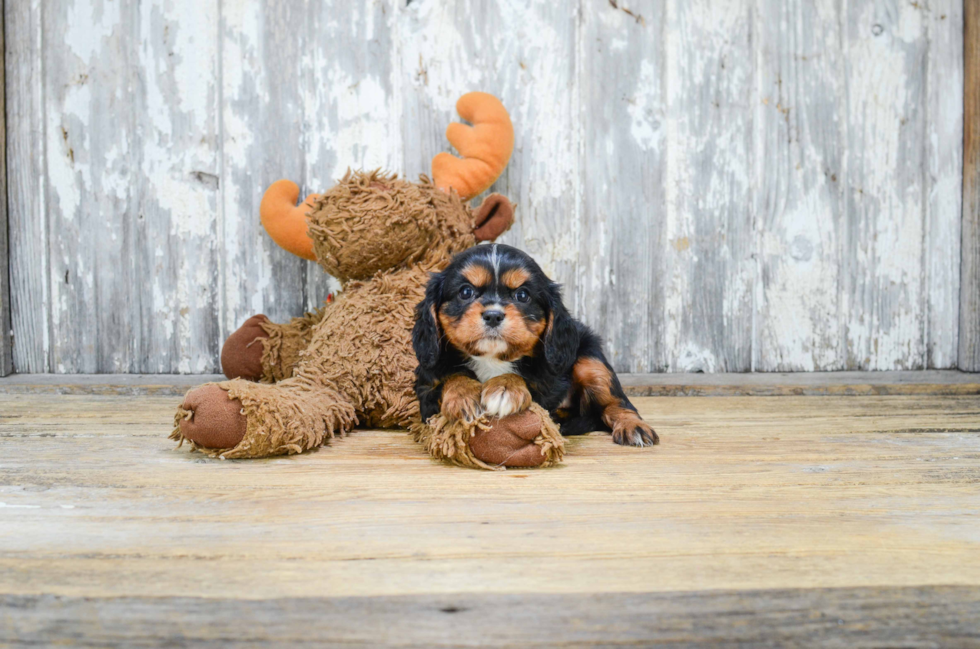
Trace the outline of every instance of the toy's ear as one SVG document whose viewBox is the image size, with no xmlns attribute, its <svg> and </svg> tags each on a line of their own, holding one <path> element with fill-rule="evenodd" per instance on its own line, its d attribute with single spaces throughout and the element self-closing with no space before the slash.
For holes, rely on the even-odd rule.
<svg viewBox="0 0 980 649">
<path fill-rule="evenodd" d="M 559 283 L 551 282 L 548 287 L 547 298 L 549 310 L 548 322 L 543 339 L 544 355 L 546 361 L 556 374 L 564 374 L 572 365 L 576 359 L 579 335 L 576 324 L 563 305 Z"/>
<path fill-rule="evenodd" d="M 441 303 L 441 297 L 443 281 L 443 274 L 433 274 L 427 286 L 425 297 L 416 307 L 416 319 L 412 335 L 412 342 L 415 353 L 421 367 L 427 370 L 432 370 L 437 365 L 441 352 L 441 333 L 436 315 Z"/>
<path fill-rule="evenodd" d="M 477 241 L 490 241 L 494 240 L 510 228 L 514 221 L 514 207 L 506 197 L 496 193 L 487 196 L 475 212 L 475 222 L 476 226 L 474 232 Z"/>
</svg>

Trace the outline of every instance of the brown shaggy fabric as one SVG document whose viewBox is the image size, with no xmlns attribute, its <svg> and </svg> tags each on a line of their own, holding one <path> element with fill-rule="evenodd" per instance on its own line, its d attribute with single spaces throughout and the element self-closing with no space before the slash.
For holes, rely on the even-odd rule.
<svg viewBox="0 0 980 649">
<path fill-rule="evenodd" d="M 184 431 L 185 421 L 204 419 L 212 429 L 212 439 L 220 439 L 220 434 L 213 430 L 220 418 L 228 415 L 227 408 L 211 399 L 201 399 L 194 403 L 189 402 L 192 391 L 178 410 L 171 439 L 192 441 L 192 448 L 221 459 L 250 458 L 299 453 L 319 446 L 335 436 L 344 434 L 352 428 L 356 420 L 353 408 L 335 391 L 326 387 L 310 385 L 298 379 L 289 379 L 274 385 L 235 380 L 200 386 L 195 391 L 209 390 L 208 397 L 215 387 L 227 392 L 227 400 L 236 400 L 245 424 L 245 431 L 239 442 L 231 448 L 207 447 L 197 443 Z"/>
<path fill-rule="evenodd" d="M 296 366 L 311 340 L 313 327 L 322 320 L 324 311 L 329 307 L 325 306 L 303 316 L 294 318 L 285 324 L 278 324 L 267 321 L 261 325 L 266 337 L 261 341 L 260 358 L 262 369 L 260 377 L 264 382 L 276 382 L 291 377 Z M 237 378 L 230 375 L 228 378 Z"/>
<path fill-rule="evenodd" d="M 564 454 L 564 441 L 558 429 L 547 412 L 535 402 L 528 410 L 502 419 L 490 419 L 485 416 L 471 423 L 447 420 L 442 414 L 435 415 L 426 423 L 416 422 L 409 428 L 414 437 L 435 458 L 445 460 L 460 466 L 491 470 L 502 470 L 507 467 L 542 466 L 551 466 L 562 461 Z"/>
<path fill-rule="evenodd" d="M 412 264 L 428 256 L 431 263 L 472 246 L 475 242 L 473 213 L 454 192 L 450 195 L 437 189 L 426 176 L 421 176 L 419 183 L 411 183 L 380 171 L 354 172 L 348 171 L 344 178 L 317 201 L 309 215 L 309 230 L 318 262 L 327 272 L 341 280 L 369 279 L 377 272 Z"/>
<path fill-rule="evenodd" d="M 341 281 L 343 290 L 332 304 L 282 325 L 266 322 L 261 325 L 268 337 L 262 340 L 263 383 L 234 380 L 217 384 L 233 399 L 238 399 L 247 422 L 244 436 L 234 448 L 208 450 L 213 455 L 228 458 L 258 457 L 309 450 L 357 425 L 375 427 L 419 427 L 419 411 L 414 392 L 414 370 L 417 364 L 411 344 L 415 305 L 423 299 L 429 274 L 444 269 L 452 255 L 474 245 L 475 213 L 455 194 L 442 193 L 425 177 L 412 184 L 392 175 L 376 172 L 348 172 L 344 179 L 320 197 L 309 216 L 309 231 L 319 263 Z M 449 439 L 458 440 L 452 451 L 436 453 L 466 466 L 494 468 L 463 448 L 475 429 L 462 431 L 442 423 L 437 434 L 424 434 L 428 448 L 448 449 Z M 563 446 L 556 428 L 545 412 L 541 432 L 534 440 L 548 464 L 561 460 Z M 180 423 L 183 417 L 208 417 L 185 402 L 176 417 L 173 438 L 183 440 Z M 494 212 L 506 217 L 511 206 L 501 197 L 494 197 Z M 480 431 L 491 424 L 483 420 Z M 525 451 L 533 462 L 536 454 Z"/>
</svg>

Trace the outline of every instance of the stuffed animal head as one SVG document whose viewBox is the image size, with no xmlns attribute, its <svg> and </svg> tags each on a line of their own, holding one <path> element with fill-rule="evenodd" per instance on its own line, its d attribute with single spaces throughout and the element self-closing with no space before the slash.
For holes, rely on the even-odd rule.
<svg viewBox="0 0 980 649">
<path fill-rule="evenodd" d="M 513 148 L 513 130 L 505 108 L 495 97 L 484 93 L 468 93 L 457 102 L 457 111 L 474 125 L 450 124 L 446 136 L 463 156 L 463 160 L 444 152 L 432 159 L 433 181 L 423 175 L 416 184 L 379 171 L 349 172 L 333 188 L 320 195 L 311 195 L 297 207 L 298 187 L 289 181 L 278 181 L 266 191 L 260 210 L 264 227 L 279 245 L 299 256 L 318 262 L 327 272 L 343 281 L 369 278 L 378 272 L 422 261 L 440 262 L 480 241 L 491 241 L 508 229 L 513 221 L 513 207 L 505 197 L 493 193 L 474 210 L 463 201 L 482 192 L 496 180 L 506 166 Z"/>
</svg>

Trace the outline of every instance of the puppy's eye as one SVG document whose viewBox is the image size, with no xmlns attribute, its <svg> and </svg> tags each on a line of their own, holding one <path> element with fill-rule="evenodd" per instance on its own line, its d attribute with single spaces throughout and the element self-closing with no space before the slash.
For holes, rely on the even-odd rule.
<svg viewBox="0 0 980 649">
<path fill-rule="evenodd" d="M 472 286 L 466 285 L 459 289 L 458 296 L 459 298 L 464 301 L 472 299 L 475 295 L 475 291 Z"/>
<path fill-rule="evenodd" d="M 516 290 L 514 294 L 515 299 L 523 303 L 529 302 L 531 297 L 529 291 L 525 288 L 521 287 Z"/>
</svg>

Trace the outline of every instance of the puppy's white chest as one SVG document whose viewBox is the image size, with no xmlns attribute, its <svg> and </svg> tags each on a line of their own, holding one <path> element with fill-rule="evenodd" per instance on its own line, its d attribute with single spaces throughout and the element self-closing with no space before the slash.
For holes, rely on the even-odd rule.
<svg viewBox="0 0 980 649">
<path fill-rule="evenodd" d="M 466 361 L 469 368 L 474 372 L 481 383 L 485 382 L 495 377 L 510 373 L 516 373 L 513 362 L 505 361 L 499 359 L 491 356 L 472 356 Z"/>
</svg>

